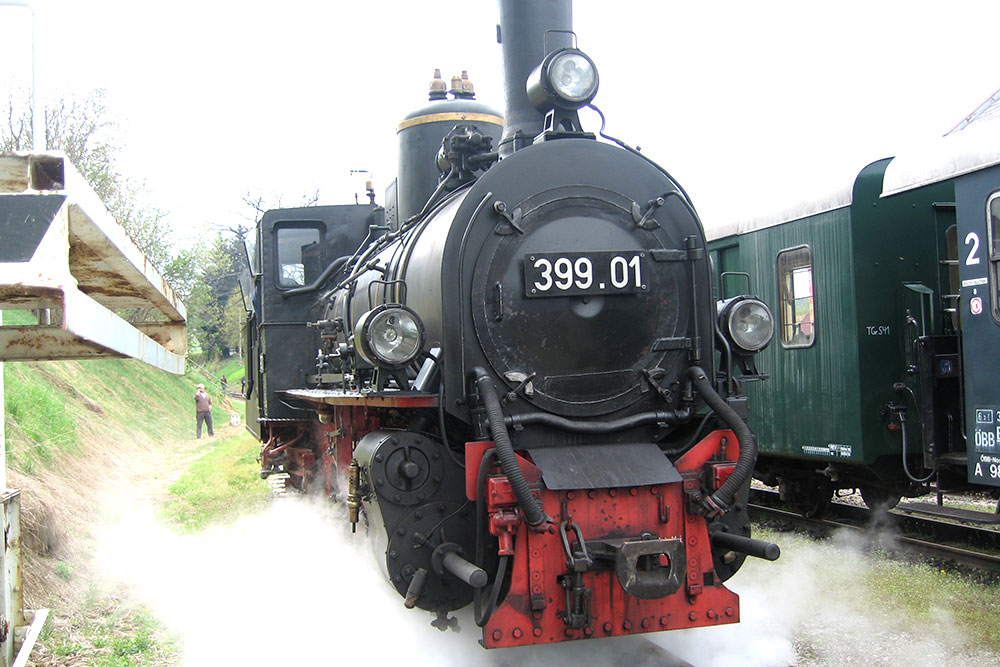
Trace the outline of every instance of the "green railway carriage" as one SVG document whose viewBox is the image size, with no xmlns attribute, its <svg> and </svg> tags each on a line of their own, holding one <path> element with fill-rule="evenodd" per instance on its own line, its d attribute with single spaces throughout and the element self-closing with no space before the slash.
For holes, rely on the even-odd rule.
<svg viewBox="0 0 1000 667">
<path fill-rule="evenodd" d="M 773 310 L 775 339 L 756 359 L 767 380 L 750 384 L 751 425 L 761 443 L 756 475 L 767 483 L 780 485 L 784 499 L 805 514 L 821 514 L 836 489 L 859 488 L 867 503 L 895 503 L 900 497 L 963 488 L 975 483 L 1000 487 L 1000 430 L 1000 310 L 997 269 L 1000 259 L 1000 165 L 1000 123 L 988 123 L 951 135 L 920 151 L 874 162 L 863 169 L 849 187 L 782 213 L 708 231 L 720 300 L 738 292 L 750 275 L 754 292 Z"/>
</svg>

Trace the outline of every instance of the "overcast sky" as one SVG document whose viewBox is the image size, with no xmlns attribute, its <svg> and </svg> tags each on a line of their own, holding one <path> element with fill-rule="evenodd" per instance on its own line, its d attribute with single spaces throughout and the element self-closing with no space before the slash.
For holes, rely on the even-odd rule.
<svg viewBox="0 0 1000 667">
<path fill-rule="evenodd" d="M 191 236 L 212 223 L 230 225 L 247 212 L 240 196 L 249 193 L 292 205 L 319 189 L 323 203 L 351 203 L 364 184 L 350 169 L 372 170 L 379 197 L 395 171 L 395 127 L 404 114 L 426 103 L 426 86 L 436 66 L 448 77 L 467 68 L 481 99 L 502 109 L 500 49 L 495 40 L 496 8 L 494 0 L 217 2 L 213 1 L 38 0 L 41 86 L 46 96 L 105 87 L 127 143 L 124 160 L 131 176 L 144 181 L 176 227 Z M 1000 87 L 996 35 L 1000 22 L 1000 2 L 669 2 L 576 0 L 573 19 L 580 46 L 596 60 L 602 85 L 595 101 L 608 118 L 608 133 L 641 148 L 682 182 L 709 227 L 846 185 L 867 162 L 894 154 L 917 140 L 942 135 Z M 0 85 L 30 82 L 30 22 L 27 10 L 0 7 Z M 585 118 L 586 129 L 598 129 L 594 118 Z"/>
</svg>

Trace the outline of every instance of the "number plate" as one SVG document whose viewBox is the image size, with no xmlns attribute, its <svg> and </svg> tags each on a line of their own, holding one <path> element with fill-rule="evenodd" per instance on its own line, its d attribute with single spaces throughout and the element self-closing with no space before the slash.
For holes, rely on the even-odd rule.
<svg viewBox="0 0 1000 667">
<path fill-rule="evenodd" d="M 529 298 L 601 294 L 621 294 L 641 292 L 647 289 L 646 280 L 648 273 L 648 252 L 637 251 L 600 251 L 577 253 L 532 253 L 524 255 L 525 296 Z"/>
</svg>

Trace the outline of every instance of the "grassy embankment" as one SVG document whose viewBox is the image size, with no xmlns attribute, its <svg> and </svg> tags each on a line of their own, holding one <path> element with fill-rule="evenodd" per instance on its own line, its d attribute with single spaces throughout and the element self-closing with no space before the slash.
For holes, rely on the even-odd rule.
<svg viewBox="0 0 1000 667">
<path fill-rule="evenodd" d="M 114 666 L 178 664 L 179 648 L 144 608 L 128 603 L 126 593 L 106 587 L 92 562 L 97 545 L 93 529 L 108 513 L 107 497 L 112 493 L 119 504 L 132 493 L 153 501 L 160 519 L 179 532 L 195 531 L 268 503 L 270 494 L 258 475 L 258 444 L 242 426 L 229 426 L 229 412 L 243 413 L 241 401 L 223 396 L 219 384 L 191 365 L 186 376 L 174 376 L 130 360 L 97 360 L 74 362 L 21 362 L 4 364 L 9 487 L 21 488 L 25 607 L 52 609 L 50 619 L 32 656 L 32 664 Z M 212 396 L 216 438 L 194 439 L 193 387 L 201 381 Z M 217 377 L 227 376 L 230 390 L 238 389 L 242 369 L 238 359 L 210 366 Z"/>
</svg>

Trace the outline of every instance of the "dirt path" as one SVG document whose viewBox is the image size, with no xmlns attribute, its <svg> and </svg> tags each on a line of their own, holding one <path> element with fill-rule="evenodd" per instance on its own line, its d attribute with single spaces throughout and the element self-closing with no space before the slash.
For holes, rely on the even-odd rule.
<svg viewBox="0 0 1000 667">
<path fill-rule="evenodd" d="M 60 471 L 44 471 L 30 477 L 11 472 L 8 483 L 22 491 L 23 575 L 26 609 L 50 608 L 50 624 L 32 653 L 30 664 L 46 667 L 103 664 L 177 664 L 175 655 L 168 653 L 149 662 L 99 662 L 102 656 L 123 649 L 112 639 L 101 639 L 102 631 L 95 633 L 95 628 L 108 628 L 107 635 L 132 632 L 143 618 L 124 587 L 107 581 L 94 559 L 101 528 L 121 517 L 124 512 L 148 512 L 150 516 L 168 498 L 170 486 L 217 440 L 239 435 L 244 429 L 219 418 L 214 438 L 195 439 L 193 432 L 187 437 L 156 441 L 141 435 L 120 433 L 85 436 L 82 451 L 88 453 Z"/>
</svg>

